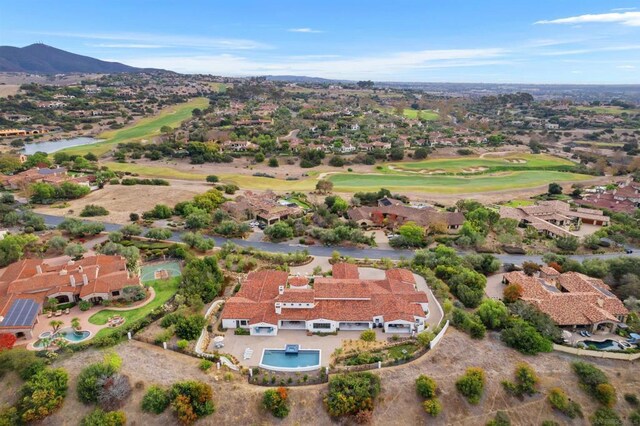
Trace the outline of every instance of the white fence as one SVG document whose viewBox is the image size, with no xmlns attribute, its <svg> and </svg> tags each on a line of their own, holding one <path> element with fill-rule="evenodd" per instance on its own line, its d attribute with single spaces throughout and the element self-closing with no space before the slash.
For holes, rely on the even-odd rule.
<svg viewBox="0 0 640 426">
<path fill-rule="evenodd" d="M 449 326 L 449 322 L 448 319 L 442 329 L 430 343 L 430 349 L 434 349 L 437 344 L 438 344 L 445 334 Z"/>
</svg>

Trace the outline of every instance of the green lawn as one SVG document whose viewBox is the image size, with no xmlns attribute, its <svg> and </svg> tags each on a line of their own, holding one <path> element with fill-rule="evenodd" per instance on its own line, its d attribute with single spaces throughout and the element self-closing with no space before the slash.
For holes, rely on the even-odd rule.
<svg viewBox="0 0 640 426">
<path fill-rule="evenodd" d="M 521 207 L 533 205 L 535 202 L 532 200 L 512 200 L 504 204 L 504 206 L 511 207 Z"/>
<path fill-rule="evenodd" d="M 585 111 L 592 112 L 596 114 L 619 115 L 625 112 L 629 114 L 636 114 L 640 110 L 636 109 L 624 109 L 618 106 L 579 106 L 575 108 L 580 111 Z"/>
<path fill-rule="evenodd" d="M 388 350 L 389 357 L 395 359 L 400 359 L 406 356 L 414 353 L 419 347 L 415 344 L 409 343 L 407 344 L 401 345 L 393 347 Z M 402 352 L 406 350 L 406 354 Z"/>
<path fill-rule="evenodd" d="M 140 308 L 126 311 L 118 311 L 107 309 L 96 313 L 89 318 L 90 323 L 96 325 L 103 325 L 107 323 L 108 318 L 114 315 L 120 315 L 126 319 L 125 324 L 134 322 L 144 317 L 157 307 L 161 306 L 171 298 L 177 291 L 181 279 L 179 276 L 166 280 L 157 280 L 146 283 L 153 287 L 156 293 L 155 298 L 148 304 Z M 106 335 L 117 329 L 106 328 L 98 331 L 97 336 Z"/>
<path fill-rule="evenodd" d="M 93 144 L 67 148 L 61 151 L 69 154 L 84 155 L 90 152 L 100 156 L 106 153 L 119 143 L 138 141 L 145 139 L 149 139 L 160 134 L 160 128 L 164 126 L 176 127 L 183 121 L 190 117 L 193 109 L 198 108 L 204 109 L 208 106 L 208 99 L 204 98 L 197 98 L 188 102 L 178 105 L 171 106 L 164 109 L 155 116 L 144 118 L 134 124 L 120 129 L 105 132 L 97 136 L 104 141 Z"/>
<path fill-rule="evenodd" d="M 417 110 L 407 108 L 403 110 L 403 116 L 409 119 L 417 119 L 419 118 L 430 121 L 435 121 L 439 119 L 439 115 L 437 112 L 430 110 Z M 395 113 L 395 109 L 390 108 L 386 111 L 391 114 Z"/>
<path fill-rule="evenodd" d="M 591 176 L 566 172 L 548 171 L 516 171 L 490 175 L 462 176 L 432 176 L 397 174 L 373 175 L 361 174 L 357 175 L 344 173 L 332 175 L 328 178 L 334 183 L 334 190 L 347 192 L 370 191 L 384 188 L 394 191 L 407 191 L 451 194 L 496 191 L 514 189 L 522 189 L 543 186 L 551 182 L 583 181 L 594 178 Z"/>
<path fill-rule="evenodd" d="M 163 163 L 159 162 L 155 165 L 142 165 L 130 163 L 106 162 L 108 163 L 104 163 L 110 170 L 135 173 L 145 177 L 158 178 L 192 180 L 205 181 L 207 175 L 197 173 L 180 171 L 173 168 L 169 165 L 162 165 Z"/>
<path fill-rule="evenodd" d="M 446 173 L 461 173 L 471 168 L 483 167 L 492 171 L 507 170 L 536 170 L 554 168 L 568 168 L 572 167 L 576 164 L 568 160 L 553 156 L 544 154 L 526 154 L 522 153 L 499 157 L 461 157 L 429 159 L 423 161 L 394 163 L 390 165 L 397 169 L 411 171 L 434 170 L 440 170 Z"/>
</svg>

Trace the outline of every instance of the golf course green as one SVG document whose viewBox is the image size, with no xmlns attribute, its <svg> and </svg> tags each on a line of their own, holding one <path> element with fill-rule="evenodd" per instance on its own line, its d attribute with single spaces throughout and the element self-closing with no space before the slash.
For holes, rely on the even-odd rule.
<svg viewBox="0 0 640 426">
<path fill-rule="evenodd" d="M 83 155 L 91 152 L 99 156 L 103 155 L 115 147 L 118 143 L 138 141 L 151 138 L 160 134 L 160 129 L 164 126 L 176 127 L 183 121 L 190 117 L 194 109 L 198 108 L 202 109 L 208 107 L 208 99 L 204 98 L 197 98 L 188 102 L 168 107 L 164 109 L 154 116 L 144 118 L 131 125 L 125 127 L 121 129 L 104 132 L 97 137 L 103 141 L 92 144 L 67 148 L 61 151 L 68 154 Z"/>
</svg>

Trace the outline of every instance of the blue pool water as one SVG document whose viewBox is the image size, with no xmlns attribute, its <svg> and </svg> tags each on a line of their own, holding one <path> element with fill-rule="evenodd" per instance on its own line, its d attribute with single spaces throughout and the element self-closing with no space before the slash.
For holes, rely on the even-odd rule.
<svg viewBox="0 0 640 426">
<path fill-rule="evenodd" d="M 55 334 L 55 338 L 60 337 L 64 338 L 66 340 L 71 343 L 77 343 L 85 340 L 92 334 L 88 331 L 84 330 L 76 333 L 74 329 L 70 327 L 64 328 L 60 330 Z M 41 340 L 39 340 L 32 345 L 37 348 L 40 348 L 44 346 Z"/>
<path fill-rule="evenodd" d="M 299 352 L 295 354 L 286 354 L 285 350 L 265 349 L 260 364 L 262 367 L 267 368 L 289 370 L 308 370 L 318 368 L 320 367 L 320 350 L 299 350 Z"/>
<path fill-rule="evenodd" d="M 589 340 L 585 340 L 581 342 L 588 348 L 590 346 L 595 346 L 599 350 L 609 351 L 616 350 L 622 350 L 622 349 L 618 342 L 608 339 L 600 342 Z"/>
</svg>

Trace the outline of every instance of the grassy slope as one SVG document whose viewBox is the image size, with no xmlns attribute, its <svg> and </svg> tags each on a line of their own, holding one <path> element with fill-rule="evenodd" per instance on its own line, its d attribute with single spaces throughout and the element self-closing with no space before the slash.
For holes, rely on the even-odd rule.
<svg viewBox="0 0 640 426">
<path fill-rule="evenodd" d="M 96 325 L 102 325 L 106 324 L 109 317 L 115 315 L 120 315 L 126 319 L 126 323 L 130 323 L 141 319 L 154 309 L 162 305 L 173 296 L 176 292 L 181 279 L 180 277 L 175 277 L 168 280 L 157 280 L 146 283 L 153 287 L 156 293 L 155 298 L 148 304 L 140 308 L 127 311 L 118 311 L 106 309 L 96 313 L 89 318 L 90 323 Z M 106 328 L 98 331 L 97 336 L 105 335 L 110 333 L 115 329 Z"/>
<path fill-rule="evenodd" d="M 544 154 L 514 154 L 509 156 L 499 157 L 488 157 L 484 158 L 474 157 L 462 157 L 435 159 L 428 159 L 423 161 L 395 163 L 390 164 L 399 169 L 415 171 L 424 170 L 443 170 L 448 173 L 453 173 L 462 172 L 464 169 L 474 167 L 509 167 L 521 169 L 537 169 L 549 167 L 564 166 L 572 166 L 576 163 L 564 159 Z M 525 160 L 527 163 L 512 163 L 504 160 L 509 158 Z"/>
<path fill-rule="evenodd" d="M 185 103 L 165 108 L 158 114 L 151 117 L 146 117 L 131 125 L 121 129 L 104 132 L 97 137 L 105 140 L 95 144 L 72 147 L 62 150 L 69 154 L 83 155 L 89 152 L 92 152 L 97 155 L 102 155 L 106 153 L 119 143 L 137 141 L 150 138 L 158 135 L 162 126 L 176 127 L 183 121 L 190 117 L 194 108 L 206 108 L 209 101 L 205 98 L 197 98 Z"/>
<path fill-rule="evenodd" d="M 516 171 L 514 172 L 506 172 L 494 175 L 476 175 L 471 177 L 455 176 L 428 176 L 395 174 L 377 175 L 357 175 L 344 173 L 332 175 L 328 178 L 333 182 L 335 191 L 353 192 L 373 190 L 383 187 L 390 190 L 453 194 L 457 193 L 486 192 L 513 189 L 522 189 L 546 185 L 550 182 L 578 181 L 591 179 L 592 176 L 571 173 L 551 171 Z"/>
<path fill-rule="evenodd" d="M 416 110 L 407 108 L 403 110 L 403 116 L 409 119 L 418 119 L 418 114 L 420 111 L 420 118 L 430 121 L 435 121 L 439 119 L 439 114 L 431 110 Z M 395 113 L 393 108 L 387 108 L 386 110 L 390 115 Z"/>
<path fill-rule="evenodd" d="M 618 106 L 579 106 L 575 108 L 580 111 L 585 111 L 592 112 L 597 114 L 620 115 L 625 112 L 630 114 L 634 114 L 638 112 L 638 109 L 624 109 Z"/>
</svg>

